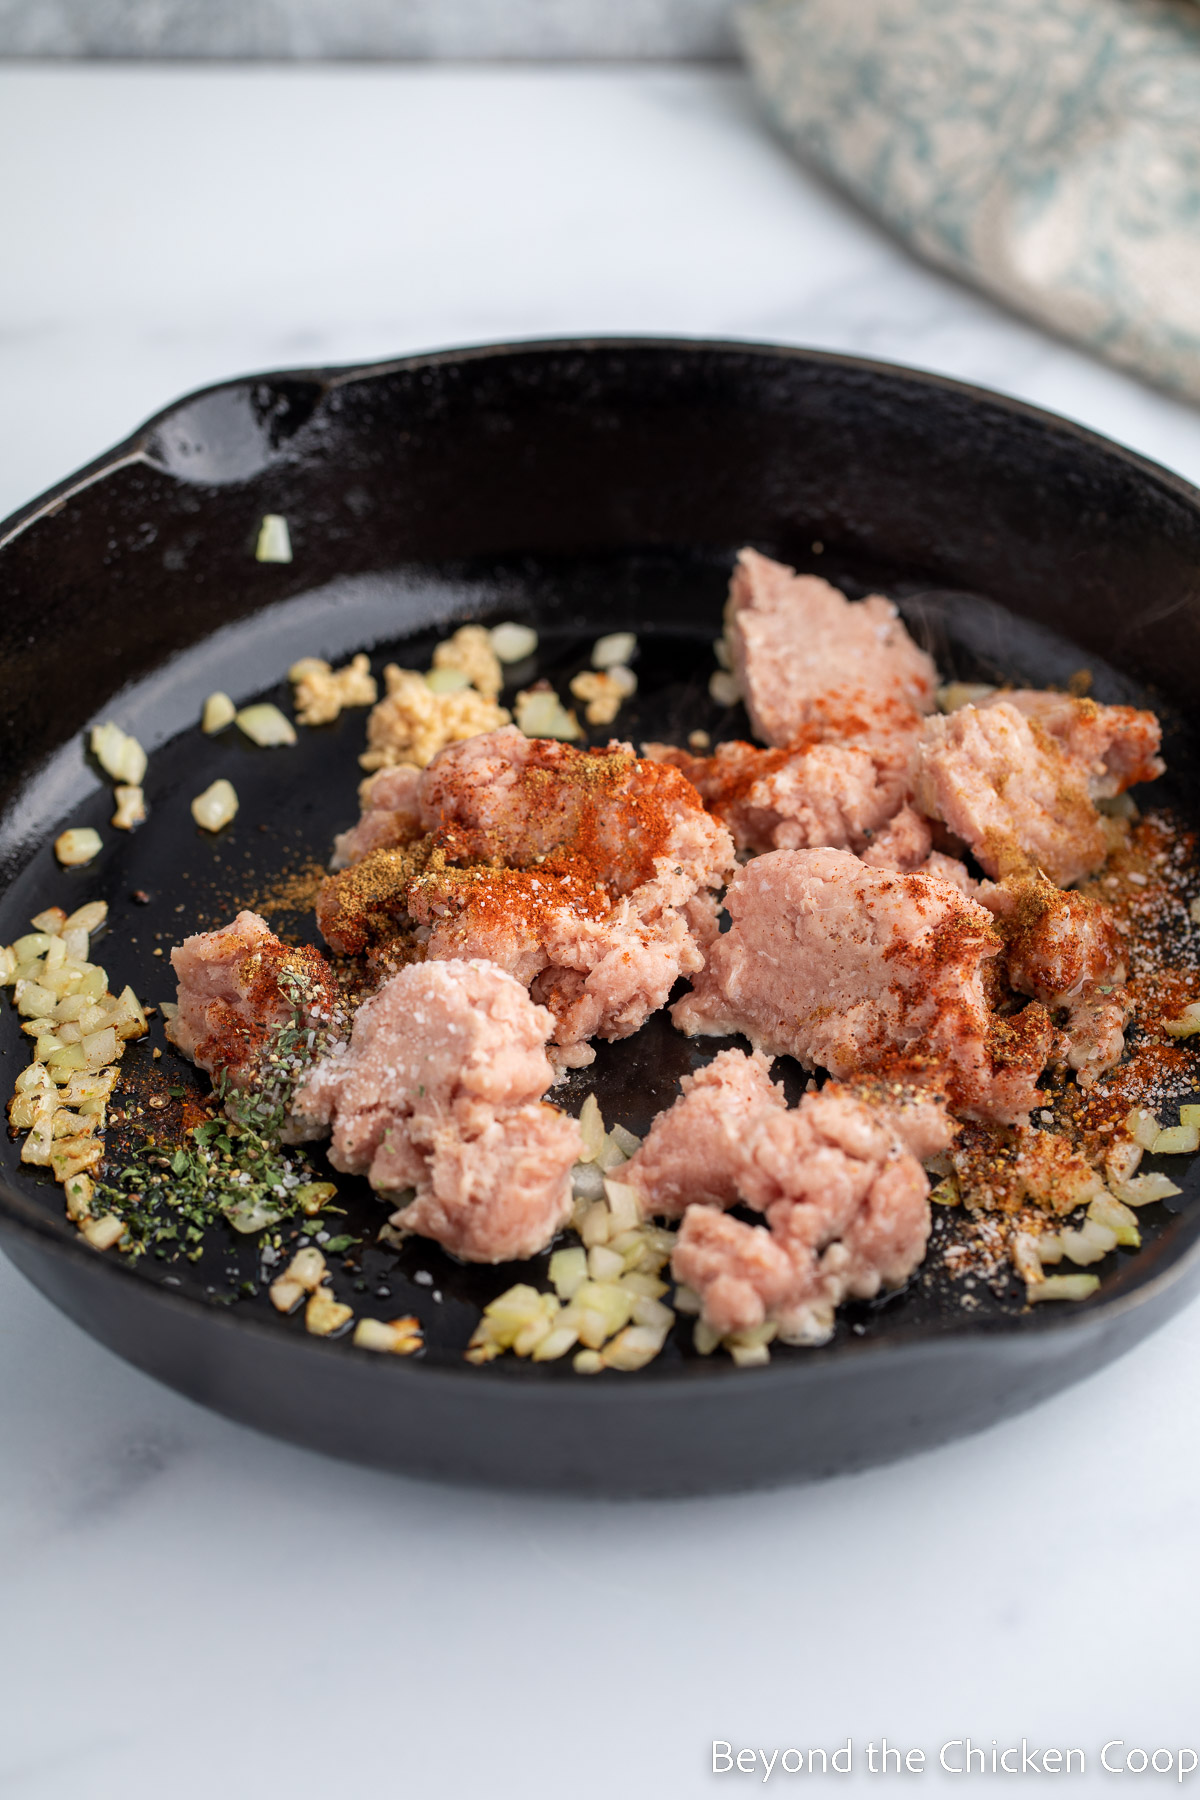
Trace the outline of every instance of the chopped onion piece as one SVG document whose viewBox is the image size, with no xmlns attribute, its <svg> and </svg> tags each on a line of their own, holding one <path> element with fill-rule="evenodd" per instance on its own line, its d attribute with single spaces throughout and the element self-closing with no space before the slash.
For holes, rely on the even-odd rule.
<svg viewBox="0 0 1200 1800">
<path fill-rule="evenodd" d="M 1189 904 L 1188 911 L 1191 921 L 1196 924 L 1200 924 L 1200 896 Z"/>
<path fill-rule="evenodd" d="M 1180 1124 L 1190 1126 L 1200 1126 L 1200 1105 L 1194 1104 L 1185 1104 L 1180 1106 L 1179 1110 Z"/>
<path fill-rule="evenodd" d="M 470 677 L 463 669 L 452 666 L 441 666 L 431 670 L 423 677 L 427 686 L 434 693 L 444 694 L 459 691 L 471 685 Z"/>
<path fill-rule="evenodd" d="M 263 747 L 291 746 L 297 742 L 297 734 L 292 724 L 278 708 L 270 703 L 259 703 L 243 709 L 236 714 L 236 722 L 241 731 L 255 743 Z"/>
<path fill-rule="evenodd" d="M 604 1367 L 630 1372 L 644 1367 L 660 1353 L 666 1338 L 666 1330 L 635 1325 L 625 1328 L 603 1351 Z"/>
<path fill-rule="evenodd" d="M 599 1155 L 605 1141 L 605 1129 L 600 1107 L 594 1092 L 589 1092 L 583 1103 L 579 1117 L 583 1148 L 580 1161 L 586 1163 L 594 1162 Z"/>
<path fill-rule="evenodd" d="M 1152 1150 L 1162 1128 L 1157 1118 L 1145 1108 L 1134 1108 L 1126 1115 L 1125 1125 L 1135 1143 L 1145 1150 Z"/>
<path fill-rule="evenodd" d="M 356 1325 L 352 1340 L 355 1346 L 378 1352 L 405 1355 L 411 1354 L 422 1347 L 423 1338 L 420 1324 L 415 1316 L 410 1315 L 391 1321 L 361 1318 Z"/>
<path fill-rule="evenodd" d="M 116 828 L 130 831 L 145 821 L 147 815 L 143 789 L 136 785 L 117 785 L 115 789 L 116 809 L 110 823 Z"/>
<path fill-rule="evenodd" d="M 239 803 L 235 790 L 228 780 L 222 778 L 215 781 L 191 802 L 191 813 L 198 826 L 211 832 L 216 832 L 229 823 L 237 814 Z"/>
<path fill-rule="evenodd" d="M 610 1283 L 616 1281 L 624 1272 L 624 1260 L 622 1255 L 604 1245 L 596 1245 L 591 1248 L 587 1257 L 588 1274 L 593 1281 L 600 1283 Z"/>
<path fill-rule="evenodd" d="M 353 1309 L 348 1305 L 338 1302 L 330 1289 L 321 1288 L 310 1296 L 305 1311 L 305 1329 L 313 1335 L 328 1336 L 344 1327 L 353 1318 Z"/>
<path fill-rule="evenodd" d="M 943 686 L 937 690 L 936 699 L 939 710 L 943 713 L 951 713 L 969 705 L 975 705 L 995 692 L 995 687 L 990 685 L 958 682 L 953 682 Z"/>
<path fill-rule="evenodd" d="M 82 866 L 93 860 L 102 848 L 102 841 L 97 831 L 91 828 L 73 828 L 64 832 L 55 840 L 54 849 L 57 860 L 64 866 L 71 867 Z"/>
<path fill-rule="evenodd" d="M 570 1301 L 588 1276 L 589 1264 L 588 1254 L 582 1247 L 574 1246 L 555 1251 L 551 1256 L 548 1270 L 549 1278 L 562 1302 Z"/>
<path fill-rule="evenodd" d="M 111 722 L 93 728 L 90 740 L 91 750 L 106 772 L 114 781 L 134 786 L 140 785 L 146 772 L 147 760 L 146 754 L 138 741 Z"/>
<path fill-rule="evenodd" d="M 641 1146 L 641 1139 L 622 1125 L 616 1123 L 609 1134 L 614 1143 L 623 1153 L 626 1158 L 630 1158 Z"/>
<path fill-rule="evenodd" d="M 572 1191 L 575 1199 L 589 1203 L 595 1203 L 604 1199 L 603 1173 L 595 1162 L 581 1162 L 574 1165 L 572 1171 Z"/>
<path fill-rule="evenodd" d="M 62 931 L 81 930 L 92 935 L 107 920 L 108 906 L 105 901 L 95 901 L 83 905 L 66 918 L 63 923 Z"/>
<path fill-rule="evenodd" d="M 1099 1261 L 1116 1247 L 1117 1239 L 1115 1233 L 1094 1219 L 1089 1217 L 1081 1229 L 1064 1228 L 1059 1234 L 1064 1254 L 1071 1261 L 1083 1267 Z"/>
<path fill-rule="evenodd" d="M 1182 1124 L 1160 1130 L 1150 1149 L 1152 1154 L 1163 1155 L 1195 1154 L 1200 1148 L 1200 1128 L 1194 1125 Z"/>
<path fill-rule="evenodd" d="M 608 1179 L 604 1185 L 612 1222 L 611 1235 L 632 1229 L 641 1222 L 641 1201 L 637 1190 L 629 1185 Z"/>
<path fill-rule="evenodd" d="M 1054 1300 L 1079 1301 L 1086 1299 L 1096 1292 L 1100 1284 L 1099 1277 L 1092 1275 L 1069 1275 L 1049 1277 L 1027 1288 L 1027 1300 L 1031 1303 Z"/>
<path fill-rule="evenodd" d="M 733 673 L 721 669 L 712 674 L 708 683 L 710 697 L 720 706 L 734 706 L 741 698 L 741 689 L 736 677 Z"/>
<path fill-rule="evenodd" d="M 1088 1218 L 1109 1229 L 1113 1234 L 1118 1244 L 1132 1248 L 1140 1247 L 1141 1238 L 1134 1212 L 1110 1194 L 1106 1194 L 1093 1200 L 1088 1207 Z"/>
<path fill-rule="evenodd" d="M 490 629 L 489 639 L 493 653 L 502 664 L 511 664 L 521 661 L 535 653 L 538 646 L 538 634 L 531 627 L 511 622 L 505 622 Z"/>
<path fill-rule="evenodd" d="M 603 636 L 595 642 L 592 654 L 592 666 L 598 670 L 611 670 L 617 665 L 628 665 L 637 651 L 637 638 L 633 632 L 621 632 Z"/>
<path fill-rule="evenodd" d="M 1163 1173 L 1145 1173 L 1125 1182 L 1118 1182 L 1110 1179 L 1110 1191 L 1128 1206 L 1135 1207 L 1177 1196 L 1182 1190 Z"/>
<path fill-rule="evenodd" d="M 518 727 L 527 737 L 572 740 L 582 736 L 581 729 L 574 713 L 564 708 L 556 693 L 547 686 L 518 693 L 515 703 L 515 716 Z"/>
<path fill-rule="evenodd" d="M 68 923 L 67 915 L 62 908 L 54 907 L 41 912 L 30 921 L 37 933 L 56 937 Z"/>
<path fill-rule="evenodd" d="M 287 519 L 283 515 L 267 514 L 262 518 L 255 551 L 256 560 L 265 563 L 291 563 L 293 556 Z"/>
<path fill-rule="evenodd" d="M 81 1234 L 92 1247 L 103 1250 L 113 1247 L 124 1234 L 125 1228 L 124 1221 L 115 1215 L 109 1214 L 96 1219 L 88 1218 L 80 1224 Z"/>
<path fill-rule="evenodd" d="M 215 691 L 206 698 L 203 708 L 201 726 L 205 734 L 212 735 L 220 731 L 234 721 L 237 710 L 231 698 L 223 691 Z"/>
<path fill-rule="evenodd" d="M 1162 1029 L 1169 1037 L 1182 1038 L 1200 1033 L 1200 1003 L 1193 1003 L 1185 1007 L 1183 1011 L 1177 1018 L 1163 1022 Z"/>
<path fill-rule="evenodd" d="M 700 1296 L 691 1288 L 681 1284 L 676 1287 L 673 1299 L 674 1310 L 678 1313 L 694 1316 L 698 1316 L 702 1309 Z"/>
</svg>

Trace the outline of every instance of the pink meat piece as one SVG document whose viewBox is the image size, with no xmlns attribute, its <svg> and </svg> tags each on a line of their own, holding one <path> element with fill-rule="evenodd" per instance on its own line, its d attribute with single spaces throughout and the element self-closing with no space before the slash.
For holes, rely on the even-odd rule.
<svg viewBox="0 0 1200 1800">
<path fill-rule="evenodd" d="M 512 977 L 487 962 L 454 960 L 410 965 L 389 978 L 356 1014 L 349 1044 L 317 1065 L 296 1095 L 296 1108 L 315 1129 L 332 1126 L 331 1163 L 349 1173 L 365 1173 L 375 1189 L 390 1196 L 415 1187 L 417 1196 L 393 1220 L 405 1230 L 431 1237 L 464 1260 L 494 1263 L 524 1258 L 544 1248 L 569 1215 L 572 1205 L 570 1171 L 583 1149 L 578 1123 L 539 1100 L 555 1077 L 545 1047 L 554 1021 Z"/>
<path fill-rule="evenodd" d="M 692 1202 L 724 1208 L 738 1199 L 737 1177 L 740 1155 L 740 1136 L 748 1121 L 765 1108 L 783 1109 L 786 1104 L 782 1090 L 770 1081 L 768 1059 L 733 1049 L 720 1052 L 707 1066 L 682 1078 L 682 1095 L 670 1108 L 657 1115 L 641 1147 L 621 1169 L 620 1180 L 640 1191 L 646 1213 L 678 1218 Z"/>
<path fill-rule="evenodd" d="M 1079 893 L 1059 891 L 1049 882 L 1032 876 L 998 885 L 986 883 L 979 888 L 979 900 L 995 914 L 1005 935 L 1007 978 L 1015 991 L 1032 997 L 1052 1013 L 1065 1008 L 1067 1015 L 1063 1061 L 1078 1074 L 1080 1086 L 1092 1086 L 1099 1074 L 1119 1063 L 1124 1050 L 1124 1028 L 1134 1010 L 1125 984 L 1127 975 L 1125 951 L 1110 908 L 1100 901 Z"/>
<path fill-rule="evenodd" d="M 897 704 L 923 714 L 932 707 L 937 679 L 933 661 L 913 643 L 891 602 L 877 595 L 854 603 L 821 578 L 802 575 L 749 549 L 741 550 L 731 581 L 726 613 L 726 633 L 734 666 L 755 733 L 770 745 L 787 746 L 802 738 L 813 720 L 835 703 L 852 704 L 865 713 L 880 705 Z"/>
<path fill-rule="evenodd" d="M 987 1003 L 989 966 L 1002 950 L 1002 939 L 987 911 L 939 876 L 875 871 L 844 851 L 777 851 L 758 857 L 738 873 L 725 898 L 733 926 L 715 942 L 691 992 L 672 1008 L 675 1024 L 688 1035 L 744 1034 L 767 1055 L 792 1054 L 808 1067 L 821 1065 L 840 1078 L 871 1070 L 906 1071 L 943 1086 L 957 1111 L 998 1122 L 1022 1121 L 1039 1098 L 1035 1085 L 1053 1046 L 1053 1029 L 1044 1009 L 1034 1004 L 1013 1018 L 997 1018 Z"/>
<path fill-rule="evenodd" d="M 846 1298 L 871 1298 L 883 1287 L 902 1286 L 923 1259 L 930 1229 L 927 1178 L 917 1159 L 901 1144 L 886 1110 L 876 1110 L 846 1091 L 830 1088 L 806 1097 L 795 1110 L 759 1109 L 743 1131 L 737 1188 L 747 1203 L 766 1214 L 766 1229 L 726 1217 L 700 1205 L 687 1208 L 672 1259 L 673 1275 L 699 1293 L 704 1320 L 720 1333 L 746 1331 L 774 1318 L 784 1342 L 819 1344 L 832 1334 L 835 1308 Z"/>
<path fill-rule="evenodd" d="M 336 981 L 323 955 L 315 947 L 286 947 L 258 914 L 242 910 L 232 923 L 218 930 L 192 935 L 171 951 L 171 962 L 178 980 L 177 1013 L 166 1025 L 168 1040 L 213 1078 L 223 1076 L 233 1088 L 243 1089 L 262 1081 L 265 1057 L 277 1041 L 279 1029 L 295 1024 L 324 1036 L 338 1033 L 341 1008 Z M 273 1088 L 283 1079 L 276 1067 L 269 1076 Z M 293 1136 L 291 1124 L 285 1121 L 284 1138 Z"/>
<path fill-rule="evenodd" d="M 1166 767 L 1158 753 L 1161 745 L 1161 725 L 1154 713 L 1124 705 L 1106 706 L 1091 700 L 1048 691 L 1003 689 L 980 705 L 985 708 L 1003 704 L 1012 705 L 1059 742 L 1067 755 L 1086 770 L 1092 799 L 1113 797 L 1133 785 L 1160 777 Z"/>
<path fill-rule="evenodd" d="M 787 748 L 763 750 L 737 739 L 722 744 L 706 758 L 664 744 L 645 744 L 645 755 L 679 768 L 699 792 L 708 810 L 728 826 L 738 851 L 829 846 L 862 851 L 898 814 L 911 784 L 922 721 L 919 713 L 894 703 L 882 703 L 868 713 L 814 707 L 805 742 Z"/>
<path fill-rule="evenodd" d="M 379 771 L 361 783 L 359 791 L 362 812 L 358 825 L 335 837 L 330 867 L 336 871 L 360 861 L 372 851 L 402 845 L 419 836 L 424 829 L 421 801 L 424 771 L 411 766 L 403 765 Z"/>
<path fill-rule="evenodd" d="M 970 849 L 987 873 L 998 879 L 1039 869 L 1060 887 L 1070 885 L 1100 866 L 1107 856 L 1109 840 L 1090 795 L 1088 769 L 1068 755 L 1059 741 L 1007 700 L 982 708 L 968 705 L 951 714 L 927 719 L 920 745 L 914 803 L 927 817 L 943 821 Z"/>
<path fill-rule="evenodd" d="M 862 861 L 872 867 L 908 872 L 920 869 L 937 874 L 937 869 L 927 868 L 932 854 L 932 840 L 928 822 L 906 803 L 871 839 L 867 847 L 860 852 Z M 946 863 L 953 859 L 941 858 Z"/>
<path fill-rule="evenodd" d="M 348 954 L 369 950 L 380 958 L 489 959 L 517 977 L 553 1012 L 560 1060 L 578 1062 L 587 1038 L 629 1036 L 665 1001 L 676 978 L 698 972 L 715 929 L 714 894 L 734 868 L 733 846 L 726 829 L 706 813 L 695 790 L 676 770 L 635 756 L 626 744 L 588 753 L 509 729 L 482 735 L 445 749 L 420 776 L 421 841 L 377 852 L 325 883 L 318 901 L 318 922 L 329 943 Z"/>
</svg>

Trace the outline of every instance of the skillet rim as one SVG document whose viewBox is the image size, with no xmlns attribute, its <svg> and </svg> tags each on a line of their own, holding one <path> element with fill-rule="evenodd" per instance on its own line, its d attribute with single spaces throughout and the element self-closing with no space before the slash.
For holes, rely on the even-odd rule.
<svg viewBox="0 0 1200 1800">
<path fill-rule="evenodd" d="M 285 382 L 318 385 L 323 393 L 400 372 L 467 364 L 510 356 L 645 352 L 676 356 L 748 354 L 887 378 L 917 391 L 935 389 L 992 409 L 1122 462 L 1200 513 L 1200 488 L 1166 467 L 1086 426 L 1011 396 L 913 365 L 750 338 L 603 334 L 488 341 L 366 362 L 249 371 L 192 389 L 153 414 L 122 440 L 0 521 L 0 554 L 37 521 L 51 517 L 69 500 L 121 468 L 140 463 L 163 468 L 150 452 L 155 433 L 196 402 L 251 384 Z M 1190 1244 L 1161 1252 L 1165 1265 L 1129 1290 L 1098 1296 L 1061 1314 L 1037 1311 L 944 1324 L 911 1325 L 895 1336 L 852 1338 L 812 1349 L 802 1358 L 746 1370 L 714 1365 L 650 1365 L 626 1391 L 655 1397 L 668 1388 L 683 1388 L 692 1398 L 736 1380 L 743 1391 L 805 1384 L 825 1368 L 854 1359 L 952 1354 L 961 1342 L 1071 1341 L 1083 1334 L 1103 1335 L 1108 1326 L 1171 1294 L 1200 1264 L 1199 1230 Z M 135 1281 L 161 1303 L 283 1347 L 287 1342 L 277 1323 L 145 1279 L 134 1266 L 96 1251 L 60 1220 L 27 1203 L 0 1177 L 0 1235 L 23 1237 L 64 1256 L 80 1270 L 101 1265 L 119 1280 Z M 612 1383 L 583 1381 L 563 1384 L 561 1372 L 529 1366 L 517 1380 L 491 1377 L 491 1392 L 525 1403 L 532 1392 L 594 1396 L 593 1404 L 611 1405 Z M 458 1383 L 480 1376 L 475 1366 L 392 1357 L 395 1380 Z M 343 1339 L 326 1340 L 303 1333 L 290 1338 L 299 1352 L 342 1357 L 349 1351 L 366 1366 L 378 1366 L 380 1357 Z"/>
</svg>

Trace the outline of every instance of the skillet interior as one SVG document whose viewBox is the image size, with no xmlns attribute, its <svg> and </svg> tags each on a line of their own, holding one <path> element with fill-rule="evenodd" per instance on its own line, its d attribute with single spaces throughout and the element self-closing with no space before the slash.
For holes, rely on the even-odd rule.
<svg viewBox="0 0 1200 1800">
<path fill-rule="evenodd" d="M 174 407 L 77 490 L 30 510 L 0 554 L 5 597 L 0 693 L 8 720 L 0 943 L 65 893 L 110 898 L 112 928 L 97 956 L 151 1001 L 171 995 L 163 952 L 184 931 L 222 923 L 236 906 L 280 898 L 280 879 L 324 858 L 332 832 L 352 820 L 363 714 L 354 711 L 285 752 L 260 751 L 231 734 L 207 741 L 193 724 L 206 692 L 268 693 L 294 656 L 361 648 L 419 667 L 451 618 L 528 618 L 543 634 L 538 669 L 562 685 L 602 629 L 639 631 L 641 693 L 616 726 L 633 737 L 743 733 L 744 718 L 714 708 L 705 689 L 732 550 L 747 540 L 859 593 L 883 587 L 950 676 L 1060 682 L 1086 662 L 1099 699 L 1156 703 L 1167 715 L 1171 802 L 1187 817 L 1195 752 L 1180 721 L 1199 653 L 1192 596 L 1199 515 L 1185 485 L 1057 421 L 932 379 L 831 358 L 739 347 L 610 345 L 481 352 L 370 371 L 232 384 Z M 467 1371 L 460 1356 L 480 1305 L 515 1274 L 466 1268 L 416 1242 L 400 1255 L 370 1247 L 383 1212 L 363 1184 L 344 1182 L 348 1230 L 366 1239 L 358 1267 L 334 1278 L 359 1313 L 419 1312 L 430 1347 L 422 1365 L 397 1365 L 313 1340 L 242 1289 L 260 1274 L 248 1241 L 215 1242 L 198 1264 L 116 1266 L 81 1247 L 61 1217 L 61 1197 L 4 1149 L 4 1206 L 18 1263 L 123 1354 L 230 1412 L 344 1453 L 451 1474 L 645 1490 L 746 1483 L 873 1460 L 997 1416 L 1111 1354 L 1180 1297 L 1191 1275 L 1193 1178 L 1180 1201 L 1143 1213 L 1146 1247 L 1108 1259 L 1101 1297 L 1067 1316 L 1025 1312 L 1016 1283 L 1001 1295 L 928 1276 L 882 1304 L 848 1309 L 827 1351 L 785 1351 L 755 1376 L 673 1346 L 649 1372 L 582 1383 L 566 1368 L 513 1362 Z M 720 1046 L 687 1044 L 661 1017 L 571 1081 L 566 1100 L 594 1085 L 607 1115 L 642 1131 L 684 1070 Z M 111 712 L 154 751 L 147 783 L 152 823 L 131 837 L 104 831 L 110 800 L 80 750 L 80 729 Z M 237 823 L 214 842 L 192 827 L 186 801 L 219 773 L 231 776 L 243 803 Z M 85 872 L 60 872 L 47 845 L 66 813 L 103 829 L 106 853 Z M 250 550 L 266 510 L 289 516 L 296 560 L 287 567 L 256 565 Z M 9 1011 L 0 1029 L 6 1092 L 25 1049 Z M 436 1391 L 447 1394 L 440 1431 L 415 1428 Z M 331 1419 L 299 1399 L 313 1383 L 334 1395 Z M 722 1422 L 746 1407 L 732 1459 L 721 1447 Z M 965 1348 L 989 1377 L 962 1392 Z M 163 1087 L 190 1079 L 168 1049 Z M 528 1442 L 496 1425 L 503 1416 L 527 1421 Z M 636 1415 L 639 1454 L 617 1453 Z M 305 933 L 303 915 L 280 912 L 274 923 Z"/>
</svg>

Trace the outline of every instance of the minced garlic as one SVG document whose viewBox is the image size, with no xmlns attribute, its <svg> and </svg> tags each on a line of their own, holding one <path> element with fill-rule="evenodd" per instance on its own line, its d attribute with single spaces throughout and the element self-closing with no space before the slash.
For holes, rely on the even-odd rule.
<svg viewBox="0 0 1200 1800">
<path fill-rule="evenodd" d="M 466 625 L 457 630 L 450 639 L 438 644 L 433 653 L 434 670 L 455 669 L 465 675 L 470 685 L 487 699 L 495 701 L 503 684 L 502 670 L 488 631 L 477 625 Z"/>
<path fill-rule="evenodd" d="M 386 697 L 375 705 L 368 719 L 368 749 L 359 759 L 361 766 L 370 771 L 405 765 L 424 768 L 445 746 L 497 728 L 510 722 L 510 714 L 470 686 L 448 693 L 434 693 L 421 674 L 389 664 L 384 671 Z"/>
<path fill-rule="evenodd" d="M 301 724 L 311 726 L 332 722 L 337 719 L 343 708 L 374 705 L 378 697 L 377 683 L 370 672 L 369 657 L 360 652 L 343 668 L 335 670 L 323 658 L 305 657 L 291 666 L 288 679 L 295 685 L 294 703 L 296 716 Z"/>
</svg>

